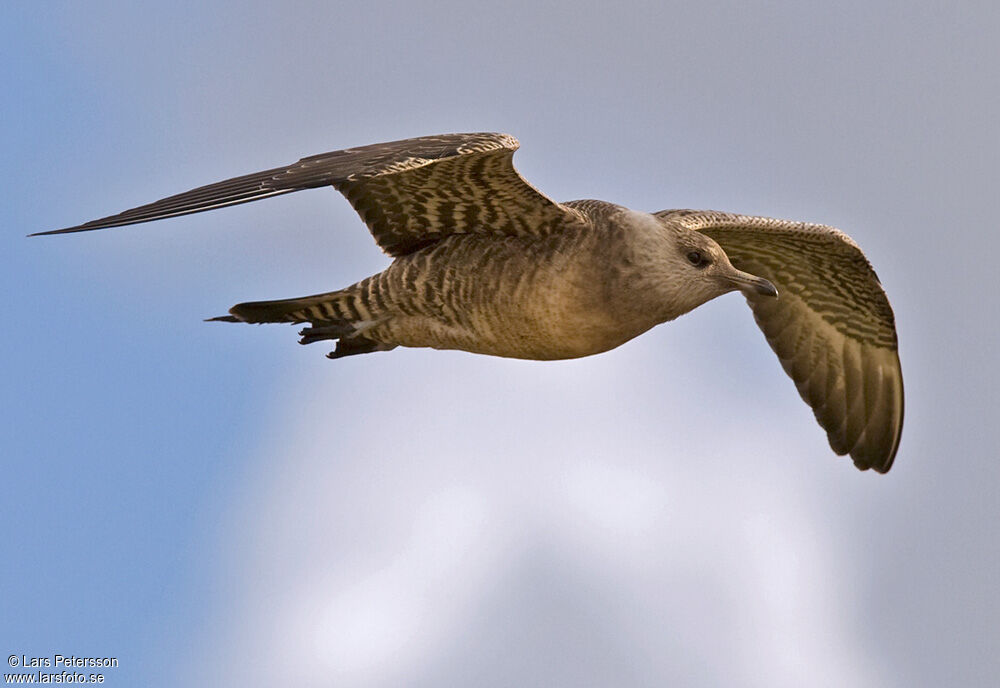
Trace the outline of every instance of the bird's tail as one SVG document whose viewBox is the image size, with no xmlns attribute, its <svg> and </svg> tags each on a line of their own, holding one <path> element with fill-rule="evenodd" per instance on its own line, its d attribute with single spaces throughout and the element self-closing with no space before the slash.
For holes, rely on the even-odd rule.
<svg viewBox="0 0 1000 688">
<path fill-rule="evenodd" d="M 298 298 L 240 303 L 229 309 L 229 315 L 212 318 L 208 321 L 242 322 L 247 323 L 297 323 L 336 320 L 348 320 L 347 311 L 338 302 L 345 300 L 345 292 L 332 292 L 328 293 Z"/>
<path fill-rule="evenodd" d="M 239 303 L 231 308 L 228 315 L 207 319 L 211 321 L 257 323 L 311 323 L 311 327 L 304 328 L 300 333 L 300 344 L 307 344 L 323 340 L 338 340 L 337 349 L 328 356 L 332 358 L 395 348 L 365 337 L 365 332 L 386 318 L 383 313 L 373 313 L 368 303 L 366 284 L 362 282 L 347 289 L 304 297 L 279 300 Z"/>
</svg>

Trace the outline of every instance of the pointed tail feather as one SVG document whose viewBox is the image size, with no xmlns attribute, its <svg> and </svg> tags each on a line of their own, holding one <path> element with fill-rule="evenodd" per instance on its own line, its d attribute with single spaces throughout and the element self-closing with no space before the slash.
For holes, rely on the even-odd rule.
<svg viewBox="0 0 1000 688">
<path fill-rule="evenodd" d="M 310 322 L 341 323 L 346 325 L 354 319 L 354 315 L 349 308 L 344 308 L 343 302 L 347 296 L 344 292 L 340 291 L 299 298 L 241 303 L 232 307 L 227 315 L 206 319 L 210 321 L 256 323 L 299 323 Z"/>
<path fill-rule="evenodd" d="M 231 307 L 229 315 L 206 319 L 210 321 L 256 323 L 312 323 L 311 327 L 304 328 L 300 333 L 300 344 L 307 344 L 324 340 L 337 340 L 336 350 L 328 356 L 334 358 L 370 352 L 390 350 L 396 346 L 368 339 L 363 333 L 378 322 L 382 316 L 372 313 L 364 298 L 365 289 L 349 288 L 340 291 L 293 299 L 241 303 Z"/>
</svg>

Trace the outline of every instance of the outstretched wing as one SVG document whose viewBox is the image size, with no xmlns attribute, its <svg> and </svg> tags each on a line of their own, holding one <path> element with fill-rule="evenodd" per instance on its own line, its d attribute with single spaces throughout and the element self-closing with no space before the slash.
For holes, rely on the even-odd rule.
<svg viewBox="0 0 1000 688">
<path fill-rule="evenodd" d="M 874 271 L 856 243 L 840 231 L 826 226 L 707 211 L 670 210 L 657 213 L 659 217 L 677 222 L 690 229 L 704 232 L 720 244 L 736 267 L 771 280 L 778 288 L 779 298 L 746 296 L 757 322 L 803 399 L 811 406 L 820 425 L 827 431 L 830 445 L 837 454 L 850 454 L 858 468 L 887 472 L 896 454 L 902 429 L 904 398 L 893 311 Z"/>
<path fill-rule="evenodd" d="M 114 215 L 71 227 L 37 234 L 68 233 L 128 225 L 214 209 L 310 188 L 331 185 L 346 196 L 368 226 L 379 246 L 392 255 L 404 255 L 450 234 L 471 232 L 513 235 L 537 235 L 552 232 L 567 223 L 584 223 L 581 213 L 551 201 L 522 178 L 513 167 L 512 157 L 519 144 L 513 136 L 493 133 L 473 133 L 422 137 L 349 149 L 307 157 L 294 164 L 247 175 L 204 186 Z"/>
</svg>

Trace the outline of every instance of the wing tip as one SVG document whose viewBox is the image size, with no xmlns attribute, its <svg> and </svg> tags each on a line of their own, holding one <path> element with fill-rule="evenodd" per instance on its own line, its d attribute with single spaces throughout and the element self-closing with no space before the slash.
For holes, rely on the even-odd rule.
<svg viewBox="0 0 1000 688">
<path fill-rule="evenodd" d="M 893 422 L 893 428 L 890 441 L 886 446 L 870 445 L 864 441 L 864 434 L 851 450 L 849 454 L 857 468 L 863 471 L 871 469 L 880 474 L 887 474 L 893 466 L 898 450 L 902 432 L 902 412 Z M 841 455 L 849 453 L 843 451 Z"/>
<path fill-rule="evenodd" d="M 890 363 L 884 370 L 888 369 L 888 375 L 882 378 L 882 399 L 886 405 L 879 409 L 884 411 L 884 415 L 875 415 L 868 422 L 877 421 L 881 416 L 884 430 L 875 433 L 871 446 L 861 443 L 852 450 L 852 457 L 858 467 L 862 469 L 871 468 L 881 474 L 889 473 L 899 449 L 904 422 L 905 400 L 903 378 L 897 350 L 892 350 Z M 868 434 L 866 430 L 859 439 L 863 439 Z M 854 456 L 855 451 L 862 456 Z M 870 376 L 872 371 L 866 371 Z"/>
<path fill-rule="evenodd" d="M 30 233 L 25 236 L 28 238 L 40 236 L 64 234 L 86 231 L 93 229 L 97 229 L 97 227 L 89 228 L 91 227 L 76 226 L 65 228 Z"/>
<path fill-rule="evenodd" d="M 873 470 L 877 473 L 882 474 L 888 473 L 894 462 L 895 455 L 893 454 L 878 462 L 874 462 L 866 458 L 856 458 L 852 456 L 853 461 L 856 468 L 861 471 Z"/>
</svg>

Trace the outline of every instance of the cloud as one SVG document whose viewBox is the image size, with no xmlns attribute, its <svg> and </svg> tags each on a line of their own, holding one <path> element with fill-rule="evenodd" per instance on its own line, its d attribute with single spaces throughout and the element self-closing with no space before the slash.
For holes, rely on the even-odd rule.
<svg viewBox="0 0 1000 688">
<path fill-rule="evenodd" d="M 636 407 L 683 405 L 672 394 L 607 403 L 630 393 L 636 364 L 650 363 L 652 352 L 638 349 L 630 355 L 548 365 L 430 352 L 396 351 L 318 370 L 310 358 L 276 406 L 256 475 L 224 535 L 220 575 L 237 584 L 220 617 L 234 621 L 206 650 L 214 665 L 226 667 L 229 682 L 238 656 L 258 658 L 241 666 L 247 680 L 304 685 L 387 685 L 462 682 L 504 654 L 490 680 L 507 685 L 523 684 L 541 673 L 560 681 L 587 665 L 590 676 L 629 669 L 652 683 L 683 677 L 689 684 L 723 681 L 751 685 L 885 685 L 877 660 L 854 640 L 845 598 L 851 597 L 852 564 L 810 492 L 824 489 L 818 478 L 795 490 L 767 435 L 740 418 L 740 409 L 717 408 L 714 413 L 658 414 L 655 426 Z M 816 429 L 803 422 L 801 441 L 791 428 L 782 447 L 814 446 Z M 545 663 L 535 656 L 539 644 L 568 633 L 564 646 L 547 648 Z M 522 642 L 534 629 L 545 629 L 533 643 Z M 692 448 L 683 438 L 709 438 Z"/>
</svg>

